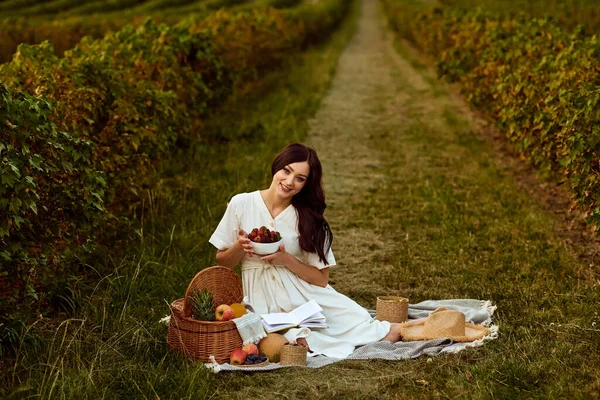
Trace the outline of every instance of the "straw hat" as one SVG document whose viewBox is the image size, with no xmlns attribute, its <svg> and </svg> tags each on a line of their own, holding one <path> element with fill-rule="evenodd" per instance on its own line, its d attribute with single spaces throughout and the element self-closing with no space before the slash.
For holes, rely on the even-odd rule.
<svg viewBox="0 0 600 400">
<path fill-rule="evenodd" d="M 444 308 L 438 308 L 430 314 L 427 318 L 407 322 L 400 324 L 400 330 L 403 341 L 430 340 L 440 338 L 449 338 L 456 342 L 468 342 L 480 339 L 489 334 L 489 329 L 485 327 L 470 324 L 465 322 L 465 315 L 461 312 Z"/>
</svg>

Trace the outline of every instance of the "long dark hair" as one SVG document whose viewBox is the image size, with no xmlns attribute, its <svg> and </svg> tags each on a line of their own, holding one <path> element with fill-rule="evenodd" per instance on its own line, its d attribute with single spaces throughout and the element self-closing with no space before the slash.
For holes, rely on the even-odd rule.
<svg viewBox="0 0 600 400">
<path fill-rule="evenodd" d="M 333 240 L 333 234 L 323 215 L 326 207 L 325 198 L 321 183 L 322 173 L 322 167 L 316 152 L 313 148 L 297 143 L 293 143 L 284 148 L 273 161 L 271 171 L 273 176 L 287 165 L 298 162 L 307 162 L 311 168 L 303 189 L 292 197 L 292 203 L 298 214 L 299 243 L 302 250 L 318 254 L 319 258 L 324 264 L 328 265 L 327 256 Z"/>
</svg>

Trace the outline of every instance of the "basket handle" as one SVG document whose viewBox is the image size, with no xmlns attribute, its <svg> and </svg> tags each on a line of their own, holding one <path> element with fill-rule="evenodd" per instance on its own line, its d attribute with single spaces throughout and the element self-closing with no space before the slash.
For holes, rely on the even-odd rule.
<svg viewBox="0 0 600 400">
<path fill-rule="evenodd" d="M 216 303 L 225 301 L 224 294 L 229 302 L 241 302 L 243 298 L 243 291 L 240 277 L 230 268 L 222 266 L 213 266 L 204 269 L 196 274 L 189 284 L 184 298 L 183 311 L 185 317 L 190 317 L 192 314 L 192 304 L 189 300 L 194 290 L 198 290 L 207 289 L 213 296 L 213 309 L 220 304 Z"/>
</svg>

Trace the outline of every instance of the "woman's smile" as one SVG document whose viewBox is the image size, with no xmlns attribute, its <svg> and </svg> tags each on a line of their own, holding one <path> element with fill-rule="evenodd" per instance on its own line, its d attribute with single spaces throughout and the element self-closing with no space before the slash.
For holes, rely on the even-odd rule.
<svg viewBox="0 0 600 400">
<path fill-rule="evenodd" d="M 289 195 L 291 193 L 295 193 L 299 192 L 300 189 L 296 190 L 294 190 L 294 186 L 287 186 L 285 183 L 281 182 L 280 182 L 279 186 L 281 190 L 285 195 Z"/>
<path fill-rule="evenodd" d="M 277 172 L 273 178 L 274 182 L 278 182 L 278 186 L 280 193 L 286 197 L 292 196 L 299 192 L 306 185 L 306 181 L 310 171 L 310 165 L 306 162 L 299 162 L 287 165 Z"/>
</svg>

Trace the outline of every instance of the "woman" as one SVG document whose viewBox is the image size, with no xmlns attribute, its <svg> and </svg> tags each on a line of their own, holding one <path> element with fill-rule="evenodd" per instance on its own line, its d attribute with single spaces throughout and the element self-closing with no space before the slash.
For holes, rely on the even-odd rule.
<svg viewBox="0 0 600 400">
<path fill-rule="evenodd" d="M 337 358 L 344 358 L 354 351 L 354 347 L 379 340 L 396 341 L 400 339 L 399 324 L 374 320 L 364 308 L 328 285 L 329 267 L 335 265 L 335 259 L 331 250 L 333 235 L 323 215 L 326 205 L 321 183 L 322 167 L 314 149 L 301 144 L 290 144 L 272 162 L 272 181 L 269 189 L 235 195 L 228 204 L 225 214 L 209 241 L 218 249 L 216 259 L 218 264 L 232 268 L 241 262 L 244 295 L 257 313 L 288 312 L 313 298 L 322 308 L 329 328 L 310 331 L 306 329 L 290 329 L 285 335 L 289 342 L 308 346 L 311 352 Z M 260 256 L 255 254 L 247 232 L 262 225 L 281 234 L 283 242 L 276 253 Z"/>
</svg>

